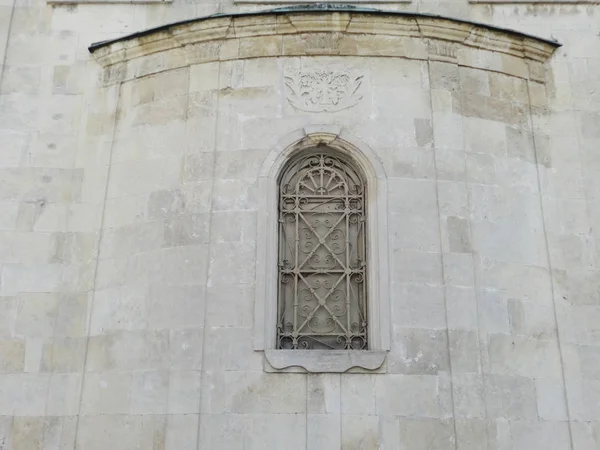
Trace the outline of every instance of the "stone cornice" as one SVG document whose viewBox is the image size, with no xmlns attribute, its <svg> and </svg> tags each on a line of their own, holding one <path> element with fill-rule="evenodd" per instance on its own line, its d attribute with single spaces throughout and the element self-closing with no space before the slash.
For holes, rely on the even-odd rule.
<svg viewBox="0 0 600 450">
<path fill-rule="evenodd" d="M 161 70 L 210 61 L 263 57 L 318 55 L 359 56 L 386 56 L 461 62 L 468 66 L 474 50 L 482 50 L 509 57 L 539 63 L 545 62 L 560 44 L 554 41 L 542 39 L 511 30 L 465 21 L 424 14 L 382 11 L 374 9 L 327 5 L 322 6 L 282 8 L 261 12 L 219 15 L 180 22 L 137 33 L 114 40 L 92 44 L 89 49 L 100 64 L 107 67 L 166 52 Z M 137 67 L 126 70 L 119 78 L 126 79 L 132 76 L 144 76 Z M 490 70 L 505 71 L 498 67 L 490 67 Z M 518 71 L 513 75 L 528 77 Z"/>
</svg>

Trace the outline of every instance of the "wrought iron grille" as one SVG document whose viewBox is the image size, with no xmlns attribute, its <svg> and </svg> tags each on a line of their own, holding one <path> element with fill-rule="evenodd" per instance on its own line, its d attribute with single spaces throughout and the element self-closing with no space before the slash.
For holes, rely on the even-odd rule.
<svg viewBox="0 0 600 450">
<path fill-rule="evenodd" d="M 365 184 L 357 172 L 341 158 L 328 153 L 312 153 L 292 163 L 283 173 L 279 188 L 279 280 L 277 333 L 277 347 L 284 349 L 367 349 L 366 253 L 365 232 Z"/>
</svg>

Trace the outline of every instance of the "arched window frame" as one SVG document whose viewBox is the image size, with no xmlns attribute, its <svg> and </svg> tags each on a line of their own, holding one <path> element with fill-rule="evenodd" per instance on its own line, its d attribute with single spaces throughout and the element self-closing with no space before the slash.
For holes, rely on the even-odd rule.
<svg viewBox="0 0 600 450">
<path fill-rule="evenodd" d="M 286 136 L 268 155 L 261 169 L 258 182 L 259 210 L 257 244 L 255 312 L 254 331 L 254 349 L 265 353 L 265 370 L 272 372 L 385 372 L 385 358 L 390 346 L 390 301 L 387 212 L 387 183 L 382 164 L 371 149 L 345 131 L 333 126 L 311 126 Z M 281 172 L 290 158 L 315 147 L 329 148 L 342 155 L 361 171 L 367 186 L 367 252 L 368 258 L 367 273 L 368 285 L 367 301 L 369 350 L 276 350 L 276 335 L 278 280 L 278 182 Z"/>
</svg>

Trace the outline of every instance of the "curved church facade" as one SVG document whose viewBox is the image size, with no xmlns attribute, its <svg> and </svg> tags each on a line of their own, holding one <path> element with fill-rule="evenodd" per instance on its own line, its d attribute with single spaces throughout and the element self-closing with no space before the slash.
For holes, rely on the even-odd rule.
<svg viewBox="0 0 600 450">
<path fill-rule="evenodd" d="M 340 4 L 182 1 L 11 0 L 0 8 L 0 450 L 271 450 L 600 450 L 600 7 L 593 2 L 518 0 L 422 1 Z"/>
</svg>

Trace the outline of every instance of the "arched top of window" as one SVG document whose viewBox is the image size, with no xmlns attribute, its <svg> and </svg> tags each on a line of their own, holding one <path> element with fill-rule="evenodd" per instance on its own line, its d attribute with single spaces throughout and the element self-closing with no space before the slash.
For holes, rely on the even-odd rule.
<svg viewBox="0 0 600 450">
<path fill-rule="evenodd" d="M 366 216 L 367 187 L 363 174 L 343 155 L 330 148 L 319 148 L 303 152 L 288 162 L 279 179 L 278 206 L 279 228 L 277 344 L 279 349 L 366 350 L 368 346 Z"/>
</svg>

